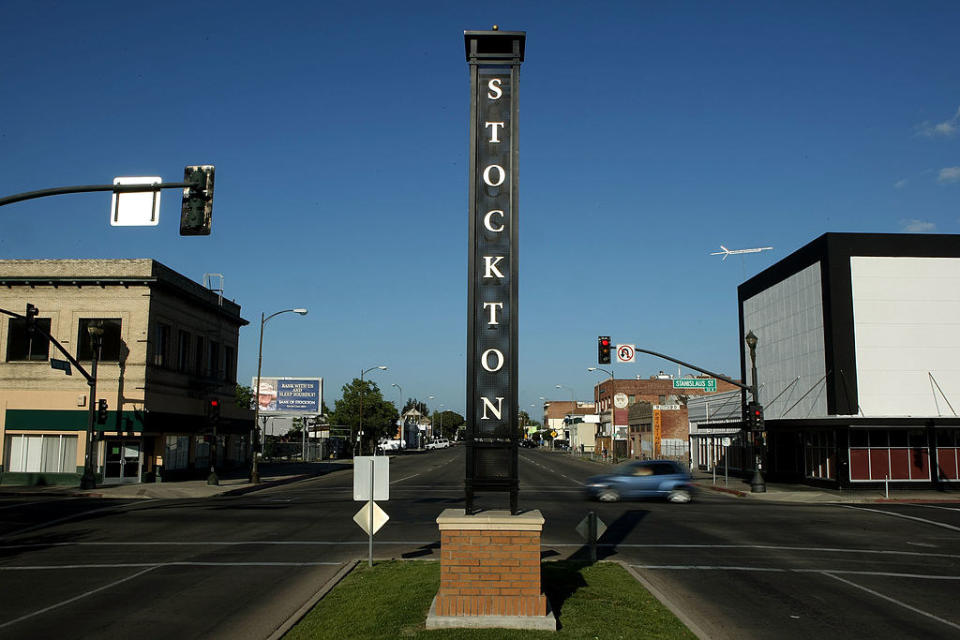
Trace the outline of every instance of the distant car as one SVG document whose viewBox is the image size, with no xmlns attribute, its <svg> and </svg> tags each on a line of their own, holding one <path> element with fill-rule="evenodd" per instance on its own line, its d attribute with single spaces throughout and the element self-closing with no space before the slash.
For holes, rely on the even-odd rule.
<svg viewBox="0 0 960 640">
<path fill-rule="evenodd" d="M 424 449 L 437 449 L 448 448 L 450 445 L 449 441 L 445 438 L 438 438 L 425 445 Z"/>
<path fill-rule="evenodd" d="M 379 450 L 384 451 L 395 451 L 406 447 L 405 441 L 397 440 L 390 440 L 384 439 L 379 442 L 377 446 Z"/>
<path fill-rule="evenodd" d="M 609 473 L 590 477 L 585 484 L 585 489 L 588 499 L 594 499 L 604 502 L 613 502 L 624 499 L 660 498 L 675 503 L 688 503 L 693 499 L 694 491 L 691 475 L 676 462 L 667 460 L 629 461 L 616 467 Z"/>
</svg>

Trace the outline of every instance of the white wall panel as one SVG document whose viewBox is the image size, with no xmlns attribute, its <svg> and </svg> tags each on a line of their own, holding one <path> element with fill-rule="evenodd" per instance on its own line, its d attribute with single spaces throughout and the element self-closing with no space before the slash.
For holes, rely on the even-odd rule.
<svg viewBox="0 0 960 640">
<path fill-rule="evenodd" d="M 851 265 L 859 406 L 865 416 L 922 416 L 953 415 L 929 379 L 932 374 L 955 409 L 960 410 L 960 258 L 874 257 L 851 257 Z"/>
<path fill-rule="evenodd" d="M 766 419 L 820 417 L 827 416 L 825 383 L 821 379 L 824 374 L 824 329 L 820 262 L 816 263 L 743 302 L 744 332 L 752 331 L 758 336 L 757 361 L 760 400 L 765 406 Z M 744 351 L 748 378 L 750 374 L 749 352 L 744 343 L 740 343 Z M 797 406 L 792 407 L 807 391 L 813 389 Z"/>
</svg>

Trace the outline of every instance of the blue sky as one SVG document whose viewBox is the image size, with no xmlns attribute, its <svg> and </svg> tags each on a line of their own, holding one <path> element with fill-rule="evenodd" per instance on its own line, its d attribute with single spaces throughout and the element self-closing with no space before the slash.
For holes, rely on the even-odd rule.
<svg viewBox="0 0 960 640">
<path fill-rule="evenodd" d="M 266 325 L 264 375 L 324 376 L 328 405 L 361 369 L 384 363 L 390 370 L 372 375 L 391 401 L 402 392 L 462 412 L 464 405 L 467 261 L 468 73 L 461 31 L 491 27 L 528 31 L 520 94 L 520 405 L 527 410 L 541 398 L 591 398 L 599 333 L 737 376 L 736 285 L 826 231 L 960 233 L 960 67 L 957 63 L 957 2 L 790 3 L 610 2 L 277 2 L 78 3 L 6 2 L 0 8 L 0 196 L 54 186 L 112 182 L 114 176 L 156 175 L 178 182 L 187 163 L 217 165 L 213 235 L 202 239 L 178 236 L 179 193 L 165 191 L 159 228 L 109 228 L 109 194 L 63 195 L 0 209 L 0 258 L 154 258 L 200 282 L 205 273 L 223 273 L 227 297 L 238 301 L 251 325 L 241 331 L 239 378 L 246 382 L 255 374 L 259 313 L 304 306 L 309 316 L 279 316 Z M 614 368 L 618 378 L 677 370 L 668 363 L 646 358 Z M 731 248 L 774 246 L 772 252 L 726 259 L 708 255 L 722 243 Z"/>
</svg>

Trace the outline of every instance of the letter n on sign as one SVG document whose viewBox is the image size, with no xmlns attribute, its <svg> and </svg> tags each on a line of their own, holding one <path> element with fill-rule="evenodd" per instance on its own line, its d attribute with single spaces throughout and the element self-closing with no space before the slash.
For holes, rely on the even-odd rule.
<svg viewBox="0 0 960 640">
<path fill-rule="evenodd" d="M 465 47 L 471 82 L 470 125 L 470 153 L 468 317 L 466 473 L 466 513 L 474 513 L 474 493 L 478 491 L 509 492 L 511 513 L 518 512 L 517 439 L 518 435 L 517 383 L 518 207 L 518 99 L 520 66 L 524 58 L 525 32 L 491 31 L 464 31 Z"/>
</svg>

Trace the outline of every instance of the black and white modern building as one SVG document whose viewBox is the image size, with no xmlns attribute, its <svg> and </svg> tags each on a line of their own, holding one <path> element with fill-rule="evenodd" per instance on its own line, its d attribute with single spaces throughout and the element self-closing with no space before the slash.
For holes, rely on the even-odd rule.
<svg viewBox="0 0 960 640">
<path fill-rule="evenodd" d="M 767 449 L 766 470 L 767 478 L 847 486 L 888 480 L 899 483 L 943 484 L 960 480 L 960 317 L 960 235 L 826 233 L 738 287 L 741 337 L 751 330 L 759 337 L 756 354 L 760 401 L 765 407 Z M 751 365 L 748 348 L 741 343 L 741 379 L 749 380 Z"/>
</svg>

